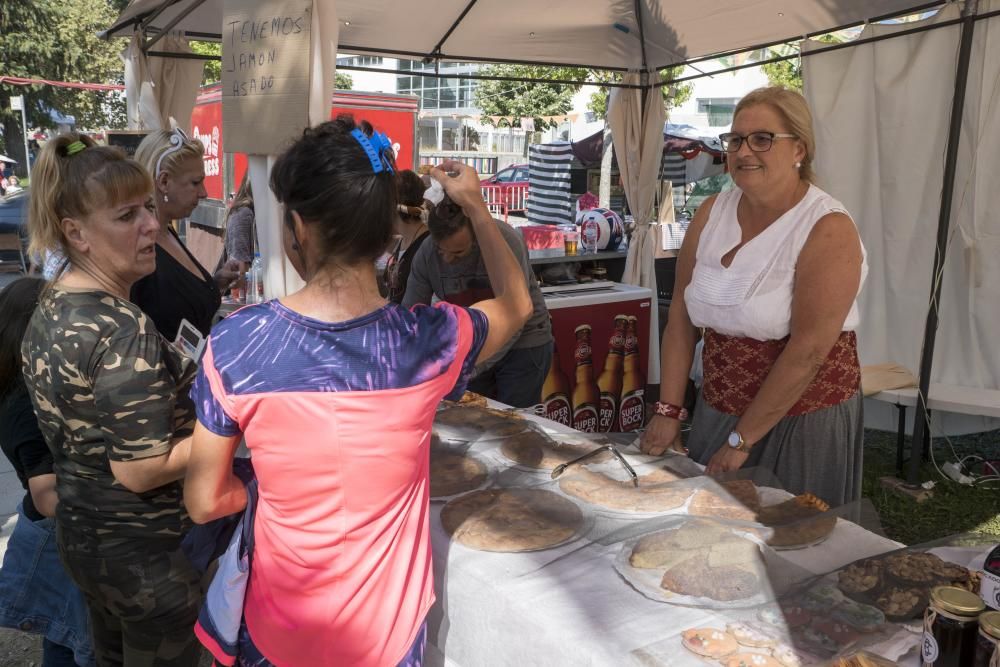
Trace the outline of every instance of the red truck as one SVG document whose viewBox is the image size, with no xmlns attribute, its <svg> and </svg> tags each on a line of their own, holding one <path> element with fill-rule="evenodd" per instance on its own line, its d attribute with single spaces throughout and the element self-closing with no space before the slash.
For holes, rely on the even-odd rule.
<svg viewBox="0 0 1000 667">
<path fill-rule="evenodd" d="M 222 119 L 221 83 L 201 88 L 190 122 L 191 135 L 201 140 L 205 147 L 204 159 L 205 185 L 208 195 L 191 216 L 187 236 L 188 247 L 206 267 L 212 268 L 217 264 L 222 252 L 226 207 L 230 196 L 238 189 L 247 167 L 246 154 L 225 152 Z M 351 114 L 358 120 L 363 119 L 388 136 L 396 151 L 396 163 L 401 168 L 416 169 L 418 164 L 417 125 L 419 110 L 419 98 L 415 96 L 354 91 L 335 91 L 332 99 L 330 118 L 345 113 Z"/>
</svg>

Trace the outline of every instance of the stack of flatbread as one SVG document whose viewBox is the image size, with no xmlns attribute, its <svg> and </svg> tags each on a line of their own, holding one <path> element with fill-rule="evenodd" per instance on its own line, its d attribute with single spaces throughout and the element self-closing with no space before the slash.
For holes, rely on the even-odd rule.
<svg viewBox="0 0 1000 667">
<path fill-rule="evenodd" d="M 733 480 L 698 491 L 692 499 L 689 509 L 689 513 L 694 516 L 712 517 L 753 522 L 760 508 L 760 500 L 757 488 L 751 480 Z"/>
<path fill-rule="evenodd" d="M 470 455 L 457 452 L 451 452 L 432 449 L 430 459 L 430 494 L 432 498 L 441 498 L 466 492 L 480 487 L 486 480 L 489 472 L 483 462 Z"/>
<path fill-rule="evenodd" d="M 453 539 L 470 548 L 487 551 L 512 552 L 544 549 L 559 545 L 573 538 L 583 526 L 583 514 L 575 504 L 553 492 L 535 489 L 486 489 L 461 496 L 447 503 L 441 513 L 441 520 L 445 530 Z"/>
<path fill-rule="evenodd" d="M 639 487 L 635 486 L 631 480 L 625 481 L 618 480 L 600 472 L 595 472 L 585 467 L 563 475 L 560 481 L 560 488 L 563 492 L 592 504 L 607 508 L 629 512 L 664 512 L 681 507 L 691 496 L 692 492 L 690 488 L 677 487 L 670 484 L 681 479 L 678 475 L 666 470 L 660 469 L 639 477 Z"/>
<path fill-rule="evenodd" d="M 528 429 L 528 422 L 516 413 L 482 406 L 456 404 L 438 411 L 434 421 L 437 426 L 474 432 L 478 435 L 492 435 L 498 437 L 503 437 L 519 433 Z"/>
<path fill-rule="evenodd" d="M 633 546 L 628 562 L 634 568 L 665 570 L 660 585 L 665 591 L 679 595 L 710 599 L 723 602 L 743 600 L 761 592 L 761 574 L 764 570 L 764 563 L 758 545 L 715 524 L 703 521 L 689 521 L 679 528 L 646 535 Z"/>
<path fill-rule="evenodd" d="M 513 462 L 526 467 L 542 470 L 549 470 L 580 457 L 596 448 L 596 445 L 558 442 L 541 432 L 530 429 L 503 439 L 501 446 L 503 456 Z M 609 452 L 602 452 L 587 461 L 592 462 L 607 460 L 612 456 Z"/>
</svg>

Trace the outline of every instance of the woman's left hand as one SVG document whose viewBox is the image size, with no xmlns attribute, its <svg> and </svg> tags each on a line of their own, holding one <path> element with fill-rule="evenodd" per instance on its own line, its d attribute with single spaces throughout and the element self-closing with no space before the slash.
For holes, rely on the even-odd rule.
<svg viewBox="0 0 1000 667">
<path fill-rule="evenodd" d="M 737 450 L 724 443 L 716 453 L 711 458 L 706 468 L 706 474 L 711 475 L 716 475 L 736 470 L 742 467 L 748 458 L 749 453 Z"/>
<path fill-rule="evenodd" d="M 232 286 L 239 276 L 239 264 L 238 260 L 230 259 L 215 273 L 214 278 L 220 292 L 224 292 Z"/>
</svg>

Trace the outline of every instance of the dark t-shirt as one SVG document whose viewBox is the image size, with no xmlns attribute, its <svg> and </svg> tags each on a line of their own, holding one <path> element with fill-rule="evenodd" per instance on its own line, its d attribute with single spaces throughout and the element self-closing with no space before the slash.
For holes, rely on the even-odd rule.
<svg viewBox="0 0 1000 667">
<path fill-rule="evenodd" d="M 0 445 L 4 454 L 10 461 L 24 490 L 28 490 L 28 480 L 33 477 L 53 473 L 53 458 L 43 438 L 27 389 L 23 385 L 14 389 L 0 405 Z M 37 510 L 29 493 L 25 494 L 22 505 L 25 516 L 33 522 L 44 518 Z"/>
<path fill-rule="evenodd" d="M 192 432 L 195 408 L 187 393 L 196 369 L 193 364 L 160 337 L 150 319 L 132 303 L 102 291 L 70 290 L 55 285 L 43 295 L 30 322 L 22 347 L 26 381 L 41 431 L 52 452 L 59 499 L 56 514 L 61 528 L 72 531 L 75 538 L 177 539 L 190 523 L 182 505 L 182 487 L 177 481 L 140 494 L 127 490 L 112 474 L 110 461 L 131 461 L 169 453 L 172 438 Z"/>
<path fill-rule="evenodd" d="M 429 236 L 429 232 L 425 232 L 411 242 L 401 255 L 397 252 L 393 254 L 386 266 L 384 277 L 384 282 L 387 288 L 387 297 L 390 302 L 401 304 L 404 297 L 413 259 L 422 244 Z"/>
<path fill-rule="evenodd" d="M 221 294 L 213 278 L 181 243 L 182 248 L 202 274 L 200 278 L 193 274 L 157 243 L 155 250 L 156 256 L 156 271 L 133 284 L 130 300 L 152 319 L 157 331 L 169 341 L 174 341 L 182 319 L 186 319 L 200 331 L 203 336 L 208 336 L 215 316 L 221 304 Z"/>
</svg>

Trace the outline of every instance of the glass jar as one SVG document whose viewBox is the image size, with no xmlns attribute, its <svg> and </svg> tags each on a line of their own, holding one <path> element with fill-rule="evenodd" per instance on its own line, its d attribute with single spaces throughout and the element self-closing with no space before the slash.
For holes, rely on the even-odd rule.
<svg viewBox="0 0 1000 667">
<path fill-rule="evenodd" d="M 979 619 L 979 629 L 974 663 L 975 667 L 995 667 L 1000 666 L 1000 612 L 994 611 L 982 613 Z"/>
<path fill-rule="evenodd" d="M 980 591 L 981 596 L 986 606 L 994 610 L 1000 610 L 1000 544 L 990 552 L 985 561 L 982 576 Z"/>
<path fill-rule="evenodd" d="M 930 601 L 924 616 L 924 629 L 921 652 L 923 667 L 966 667 L 974 662 L 978 633 L 978 618 L 984 608 L 982 601 L 977 595 L 960 588 L 949 586 L 938 586 L 931 590 Z"/>
</svg>

